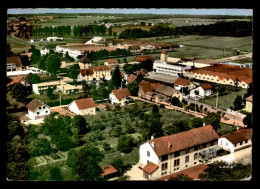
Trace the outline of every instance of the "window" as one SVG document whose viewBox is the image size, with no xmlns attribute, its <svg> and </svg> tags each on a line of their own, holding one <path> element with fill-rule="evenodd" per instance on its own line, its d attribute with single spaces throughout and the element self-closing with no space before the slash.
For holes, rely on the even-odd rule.
<svg viewBox="0 0 260 189">
<path fill-rule="evenodd" d="M 48 110 L 46 110 L 45 113 L 48 113 Z"/>
<path fill-rule="evenodd" d="M 147 156 L 150 157 L 150 153 L 151 152 L 147 151 Z"/>
<path fill-rule="evenodd" d="M 228 146 L 228 142 L 226 142 L 226 146 Z"/>
<path fill-rule="evenodd" d="M 168 153 L 167 155 L 163 155 L 162 157 L 162 161 L 168 160 Z"/>
<path fill-rule="evenodd" d="M 188 163 L 189 161 L 189 156 L 186 156 L 185 159 L 185 163 Z"/>
<path fill-rule="evenodd" d="M 243 143 L 243 141 L 241 141 L 240 144 L 241 146 Z"/>
<path fill-rule="evenodd" d="M 180 159 L 176 159 L 178 160 L 174 160 L 174 167 L 179 166 L 180 162 Z"/>
<path fill-rule="evenodd" d="M 186 150 L 186 154 L 190 152 L 188 151 L 191 149 L 187 148 Z"/>
<path fill-rule="evenodd" d="M 234 144 L 234 146 L 235 148 L 237 144 Z"/>
<path fill-rule="evenodd" d="M 38 108 L 41 109 L 41 107 Z"/>
<path fill-rule="evenodd" d="M 198 154 L 196 152 L 194 155 L 194 160 L 198 159 Z"/>
<path fill-rule="evenodd" d="M 45 106 L 43 106 L 43 109 L 45 109 Z"/>
<path fill-rule="evenodd" d="M 39 115 L 39 112 L 37 112 L 37 115 Z"/>
<path fill-rule="evenodd" d="M 180 151 L 176 151 L 178 152 L 174 152 L 174 157 L 179 157 L 180 155 Z"/>
<path fill-rule="evenodd" d="M 245 142 L 245 145 L 248 141 L 247 139 Z"/>
<path fill-rule="evenodd" d="M 168 163 L 163 163 L 162 166 L 161 170 L 163 170 L 161 171 L 167 170 L 168 166 Z"/>
<path fill-rule="evenodd" d="M 213 146 L 214 145 L 214 141 L 211 141 L 210 144 L 210 146 Z"/>
<path fill-rule="evenodd" d="M 198 146 L 195 146 L 194 149 L 194 151 L 197 151 L 198 150 Z"/>
</svg>

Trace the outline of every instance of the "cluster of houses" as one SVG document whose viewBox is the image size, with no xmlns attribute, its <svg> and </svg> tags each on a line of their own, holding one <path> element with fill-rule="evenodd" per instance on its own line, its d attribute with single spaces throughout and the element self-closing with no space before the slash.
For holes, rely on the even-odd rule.
<svg viewBox="0 0 260 189">
<path fill-rule="evenodd" d="M 59 37 L 53 36 L 55 37 L 51 37 L 36 39 L 31 39 L 30 41 L 31 43 L 38 42 L 48 42 L 59 41 L 63 41 L 64 40 L 63 37 Z"/>
</svg>

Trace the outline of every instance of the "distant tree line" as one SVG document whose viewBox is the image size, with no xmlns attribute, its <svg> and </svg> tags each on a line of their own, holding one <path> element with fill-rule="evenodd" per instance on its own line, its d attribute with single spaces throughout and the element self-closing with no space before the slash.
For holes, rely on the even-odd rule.
<svg viewBox="0 0 260 189">
<path fill-rule="evenodd" d="M 196 25 L 176 27 L 172 27 L 165 25 L 156 25 L 151 28 L 150 31 L 146 31 L 139 28 L 129 29 L 127 29 L 121 32 L 118 37 L 120 39 L 132 39 L 139 38 L 152 37 L 165 36 L 169 35 L 170 36 L 175 35 L 173 36 L 184 35 L 207 35 L 228 36 L 240 37 L 251 36 L 252 34 L 252 22 L 250 21 L 233 21 L 229 22 L 221 21 L 213 24 L 205 25 Z"/>
<path fill-rule="evenodd" d="M 59 26 L 51 27 L 53 26 L 38 27 L 34 27 L 33 30 L 33 37 L 37 38 L 38 37 L 43 37 L 60 36 L 67 36 L 71 35 L 71 26 L 67 25 L 69 26 Z"/>
<path fill-rule="evenodd" d="M 104 49 L 103 49 L 99 51 L 86 51 L 85 54 L 86 57 L 92 60 L 96 60 L 104 58 L 113 57 L 118 57 L 123 56 L 123 57 L 127 56 L 131 56 L 133 54 L 129 51 L 131 50 L 123 49 L 118 49 L 110 51 L 108 51 Z"/>
</svg>

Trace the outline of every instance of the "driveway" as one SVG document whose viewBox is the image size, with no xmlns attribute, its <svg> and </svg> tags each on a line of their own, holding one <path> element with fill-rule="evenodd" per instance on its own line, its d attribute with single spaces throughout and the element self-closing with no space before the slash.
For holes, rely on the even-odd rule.
<svg viewBox="0 0 260 189">
<path fill-rule="evenodd" d="M 146 180 L 146 181 L 148 180 L 144 178 L 143 175 L 143 170 L 139 168 L 139 163 L 138 163 L 134 165 L 133 165 L 131 169 L 132 170 L 127 171 L 124 175 L 129 176 L 129 180 L 135 181 Z"/>
</svg>

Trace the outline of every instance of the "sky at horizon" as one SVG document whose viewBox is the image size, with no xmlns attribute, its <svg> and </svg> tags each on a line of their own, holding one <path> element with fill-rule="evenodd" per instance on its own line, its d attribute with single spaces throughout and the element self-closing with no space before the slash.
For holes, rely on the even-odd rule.
<svg viewBox="0 0 260 189">
<path fill-rule="evenodd" d="M 127 14 L 172 14 L 179 15 L 177 14 L 194 15 L 225 15 L 246 16 L 252 16 L 253 14 L 253 10 L 251 9 L 195 9 L 178 9 L 152 8 L 148 9 L 138 8 L 133 9 L 132 7 L 131 9 L 125 8 L 126 9 L 120 8 L 108 8 L 110 9 L 104 8 L 58 8 L 11 8 L 13 9 L 8 9 L 7 14 L 31 14 L 52 13 L 105 13 L 116 14 L 120 13 Z"/>
</svg>

